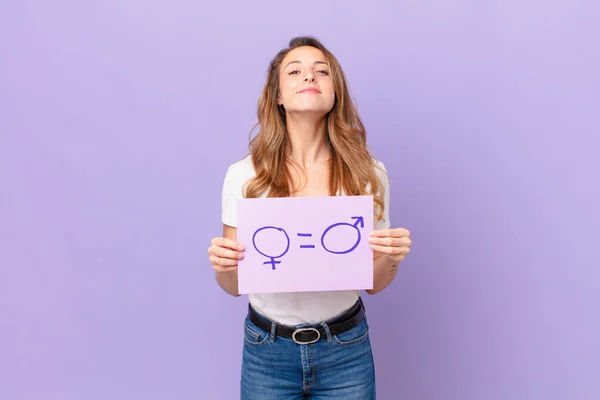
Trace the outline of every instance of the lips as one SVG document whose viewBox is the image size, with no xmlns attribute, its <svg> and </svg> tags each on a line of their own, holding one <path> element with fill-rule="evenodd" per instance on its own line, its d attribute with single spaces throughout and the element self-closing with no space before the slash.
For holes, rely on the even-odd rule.
<svg viewBox="0 0 600 400">
<path fill-rule="evenodd" d="M 298 92 L 301 93 L 321 93 L 320 90 L 319 90 L 315 88 L 306 88 Z"/>
</svg>

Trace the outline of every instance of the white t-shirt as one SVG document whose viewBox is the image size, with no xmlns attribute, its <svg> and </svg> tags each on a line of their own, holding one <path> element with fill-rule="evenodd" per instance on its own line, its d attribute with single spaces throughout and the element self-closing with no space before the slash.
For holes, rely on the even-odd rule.
<svg viewBox="0 0 600 400">
<path fill-rule="evenodd" d="M 266 317 L 282 324 L 294 326 L 304 324 L 313 324 L 334 317 L 349 308 L 358 300 L 359 290 L 346 291 L 289 292 L 281 293 L 254 293 L 248 294 L 249 301 L 255 310 Z M 243 185 L 256 174 L 254 168 L 250 154 L 243 159 L 229 166 L 224 181 L 222 193 L 222 223 L 237 228 L 237 212 L 236 208 L 237 200 L 243 198 Z M 384 188 L 384 202 L 385 206 L 383 220 L 374 222 L 374 229 L 386 229 L 390 227 L 389 215 L 390 187 L 384 164 L 377 160 L 377 162 L 382 171 L 377 170 Z M 266 193 L 261 196 L 266 197 Z"/>
</svg>

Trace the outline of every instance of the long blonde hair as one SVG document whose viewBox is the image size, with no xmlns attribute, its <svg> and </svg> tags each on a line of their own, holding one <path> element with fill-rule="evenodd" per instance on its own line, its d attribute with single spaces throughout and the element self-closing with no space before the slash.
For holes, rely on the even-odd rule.
<svg viewBox="0 0 600 400">
<path fill-rule="evenodd" d="M 329 170 L 329 195 L 336 195 L 342 189 L 345 195 L 373 195 L 377 211 L 375 215 L 377 220 L 382 219 L 384 208 L 384 196 L 382 184 L 376 171 L 377 164 L 367 148 L 365 128 L 350 97 L 344 73 L 336 58 L 314 37 L 298 37 L 291 40 L 288 47 L 280 51 L 269 64 L 267 80 L 259 99 L 257 112 L 258 122 L 254 128 L 260 127 L 258 134 L 250 140 L 249 148 L 256 175 L 246 183 L 244 197 L 249 198 L 259 197 L 268 190 L 267 197 L 289 197 L 293 181 L 288 166 L 287 151 L 290 145 L 287 135 L 285 109 L 276 103 L 279 87 L 279 73 L 282 62 L 289 51 L 298 47 L 311 46 L 322 51 L 330 68 L 335 94 L 335 101 L 332 109 L 326 116 L 326 143 L 330 151 Z"/>
</svg>

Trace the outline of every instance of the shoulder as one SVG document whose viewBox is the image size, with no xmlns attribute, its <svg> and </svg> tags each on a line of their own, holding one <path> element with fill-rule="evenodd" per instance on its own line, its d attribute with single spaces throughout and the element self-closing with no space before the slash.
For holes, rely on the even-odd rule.
<svg viewBox="0 0 600 400">
<path fill-rule="evenodd" d="M 240 193 L 245 183 L 255 175 L 255 172 L 251 155 L 244 156 L 244 158 L 229 165 L 226 173 L 224 186 L 226 190 L 231 193 Z"/>
<path fill-rule="evenodd" d="M 251 155 L 247 155 L 247 156 L 240 160 L 229 165 L 227 172 L 227 178 L 231 180 L 244 182 L 249 179 L 255 175 L 255 171 Z"/>
<path fill-rule="evenodd" d="M 229 165 L 228 169 L 228 173 L 238 176 L 246 175 L 250 175 L 255 173 L 251 155 L 247 155 L 242 159 Z"/>
<path fill-rule="evenodd" d="M 379 160 L 374 157 L 372 157 L 372 159 L 373 163 L 377 170 L 382 172 L 387 173 L 387 171 L 384 163 L 380 160 Z"/>
<path fill-rule="evenodd" d="M 384 186 L 389 186 L 389 178 L 387 170 L 384 163 L 376 158 L 372 157 L 372 159 L 376 173 Z"/>
</svg>

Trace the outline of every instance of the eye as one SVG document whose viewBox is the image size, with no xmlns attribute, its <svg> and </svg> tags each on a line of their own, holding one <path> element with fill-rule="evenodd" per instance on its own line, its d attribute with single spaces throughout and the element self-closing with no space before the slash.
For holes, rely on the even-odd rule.
<svg viewBox="0 0 600 400">
<path fill-rule="evenodd" d="M 318 73 L 324 75 L 329 75 L 329 71 L 325 70 L 317 70 Z"/>
<path fill-rule="evenodd" d="M 299 73 L 299 71 L 297 70 L 293 70 L 288 73 L 290 75 L 295 75 Z"/>
</svg>

